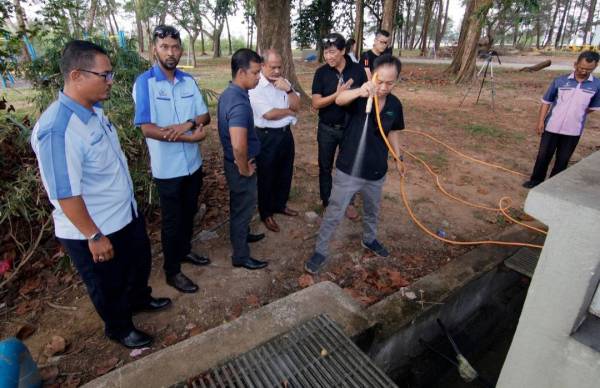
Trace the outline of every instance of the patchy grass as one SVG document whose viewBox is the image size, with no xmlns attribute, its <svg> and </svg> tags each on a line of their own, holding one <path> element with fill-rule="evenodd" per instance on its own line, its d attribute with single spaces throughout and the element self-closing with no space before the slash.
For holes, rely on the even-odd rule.
<svg viewBox="0 0 600 388">
<path fill-rule="evenodd" d="M 470 135 L 477 136 L 498 138 L 502 137 L 505 133 L 505 131 L 499 128 L 489 124 L 467 124 L 463 127 Z"/>
<path fill-rule="evenodd" d="M 432 167 L 432 169 L 438 172 L 448 167 L 449 162 L 446 153 L 443 151 L 437 152 L 432 154 L 419 151 L 415 153 L 416 155 Z"/>
</svg>

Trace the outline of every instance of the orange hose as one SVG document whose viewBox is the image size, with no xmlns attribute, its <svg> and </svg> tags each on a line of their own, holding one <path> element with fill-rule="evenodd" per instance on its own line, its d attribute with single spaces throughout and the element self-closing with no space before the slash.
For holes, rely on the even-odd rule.
<svg viewBox="0 0 600 388">
<path fill-rule="evenodd" d="M 402 199 L 409 215 L 415 224 L 424 232 L 431 237 L 452 245 L 478 245 L 489 244 L 507 246 L 514 246 L 536 248 L 542 248 L 542 245 L 518 242 L 509 242 L 494 240 L 468 241 L 461 241 L 453 240 L 441 237 L 434 233 L 418 220 L 413 211 L 408 200 L 406 192 L 404 175 L 402 174 L 400 184 Z M 402 150 L 410 156 L 422 163 L 430 174 L 435 177 L 437 186 L 443 194 L 457 201 L 470 206 L 480 208 L 487 210 L 499 211 L 512 222 L 522 226 L 545 234 L 546 232 L 538 228 L 523 223 L 516 220 L 506 212 L 510 205 L 503 206 L 503 201 L 510 200 L 507 196 L 500 199 L 498 208 L 493 208 L 489 206 L 471 203 L 448 193 L 441 185 L 439 181 L 439 177 L 426 162 L 406 150 Z M 427 134 L 417 131 L 406 130 L 406 131 L 419 134 L 427 137 L 451 150 L 461 156 L 472 161 L 519 175 L 524 175 L 524 174 L 490 163 L 482 161 L 464 154 L 459 151 Z M 377 125 L 381 135 L 388 149 L 396 161 L 400 161 L 400 159 L 391 146 L 385 133 L 381 122 L 378 97 L 375 94 L 374 101 Z M 378 75 L 374 74 L 374 81 Z"/>
</svg>

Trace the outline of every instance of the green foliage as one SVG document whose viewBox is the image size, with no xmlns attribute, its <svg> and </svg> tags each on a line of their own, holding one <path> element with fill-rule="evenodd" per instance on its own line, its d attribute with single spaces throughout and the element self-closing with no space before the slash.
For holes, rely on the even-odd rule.
<svg viewBox="0 0 600 388">
<path fill-rule="evenodd" d="M 332 29 L 332 14 L 333 16 L 332 3 L 330 0 L 314 0 L 304 8 L 300 10 L 299 14 L 293 24 L 295 35 L 294 39 L 300 48 L 307 48 L 316 46 L 322 37 Z"/>
</svg>

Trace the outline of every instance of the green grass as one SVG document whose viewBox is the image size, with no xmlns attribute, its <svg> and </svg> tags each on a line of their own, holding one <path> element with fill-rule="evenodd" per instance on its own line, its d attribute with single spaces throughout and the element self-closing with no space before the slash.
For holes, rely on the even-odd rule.
<svg viewBox="0 0 600 388">
<path fill-rule="evenodd" d="M 435 170 L 439 172 L 447 167 L 449 163 L 447 155 L 444 151 L 437 152 L 432 154 L 419 151 L 414 153 L 428 164 Z"/>
<path fill-rule="evenodd" d="M 499 138 L 505 135 L 505 131 L 492 125 L 488 124 L 465 124 L 464 129 L 470 134 L 476 136 Z"/>
<path fill-rule="evenodd" d="M 0 99 L 5 98 L 7 102 L 15 107 L 18 112 L 23 112 L 27 114 L 35 113 L 35 108 L 31 101 L 35 93 L 33 89 L 29 88 L 23 88 L 13 89 L 9 88 L 7 89 L 0 89 Z"/>
</svg>

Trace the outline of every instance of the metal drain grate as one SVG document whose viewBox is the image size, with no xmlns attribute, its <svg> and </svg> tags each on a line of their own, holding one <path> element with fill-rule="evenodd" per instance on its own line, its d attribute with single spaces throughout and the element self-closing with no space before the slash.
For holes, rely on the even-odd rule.
<svg viewBox="0 0 600 388">
<path fill-rule="evenodd" d="M 254 349 L 231 360 L 225 364 L 204 373 L 186 383 L 177 384 L 173 387 L 231 388 L 236 387 L 315 387 L 397 387 L 342 331 L 327 315 L 320 315 L 282 335 Z"/>
<path fill-rule="evenodd" d="M 505 260 L 504 263 L 507 267 L 513 270 L 531 278 L 536 268 L 540 253 L 532 250 L 528 248 L 520 248 L 516 253 Z"/>
</svg>

